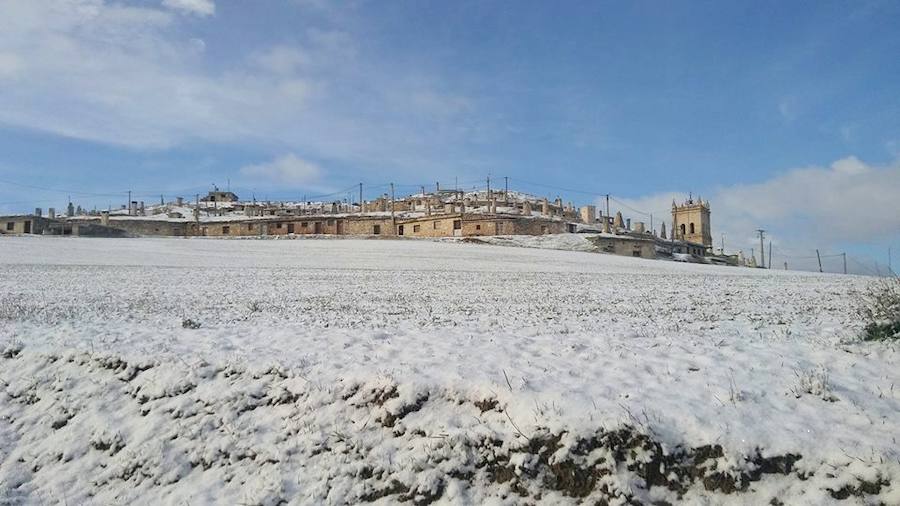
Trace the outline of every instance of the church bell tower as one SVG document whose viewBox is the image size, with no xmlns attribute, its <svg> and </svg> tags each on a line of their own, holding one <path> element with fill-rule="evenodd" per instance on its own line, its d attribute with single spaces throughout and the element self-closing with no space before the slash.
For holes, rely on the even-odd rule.
<svg viewBox="0 0 900 506">
<path fill-rule="evenodd" d="M 672 218 L 673 228 L 672 233 L 676 239 L 702 244 L 706 248 L 711 249 L 713 245 L 710 221 L 710 210 L 709 201 L 705 202 L 700 199 L 695 200 L 691 197 L 681 205 L 677 205 L 674 200 L 672 204 Z"/>
</svg>

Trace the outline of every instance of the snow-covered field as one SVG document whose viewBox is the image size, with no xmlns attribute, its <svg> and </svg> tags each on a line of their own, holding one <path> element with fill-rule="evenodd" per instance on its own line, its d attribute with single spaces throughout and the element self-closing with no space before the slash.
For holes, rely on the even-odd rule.
<svg viewBox="0 0 900 506">
<path fill-rule="evenodd" d="M 365 501 L 517 504 L 542 502 L 812 504 L 835 502 L 900 504 L 900 354 L 895 344 L 859 343 L 858 293 L 872 281 L 868 278 L 681 264 L 591 253 L 410 240 L 311 240 L 98 239 L 15 237 L 0 241 L 0 503 L 341 504 Z"/>
</svg>

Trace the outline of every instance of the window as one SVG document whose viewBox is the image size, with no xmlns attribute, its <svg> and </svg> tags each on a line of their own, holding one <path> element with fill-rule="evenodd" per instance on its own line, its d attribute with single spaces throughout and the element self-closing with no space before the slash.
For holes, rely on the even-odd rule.
<svg viewBox="0 0 900 506">
<path fill-rule="evenodd" d="M 287 226 L 287 233 L 289 234 L 293 234 L 295 231 L 295 224 L 291 223 L 290 222 Z"/>
<path fill-rule="evenodd" d="M 481 230 L 481 225 L 479 224 L 476 225 L 476 230 Z"/>
<path fill-rule="evenodd" d="M 402 236 L 403 234 L 404 236 L 404 225 L 399 225 L 398 228 L 398 235 Z"/>
<path fill-rule="evenodd" d="M 373 234 L 376 235 L 380 235 L 381 233 L 381 226 L 376 224 L 376 225 L 373 226 Z"/>
<path fill-rule="evenodd" d="M 456 230 L 460 230 L 461 228 L 461 220 L 454 220 L 453 223 L 453 229 Z"/>
<path fill-rule="evenodd" d="M 282 227 L 282 223 L 277 223 L 276 225 L 276 229 L 281 229 Z"/>
<path fill-rule="evenodd" d="M 683 224 L 680 225 L 681 236 L 683 237 L 686 233 L 686 226 Z"/>
<path fill-rule="evenodd" d="M 548 233 L 548 227 L 546 226 L 541 226 L 541 234 L 544 235 Z"/>
<path fill-rule="evenodd" d="M 694 223 L 690 223 L 690 233 L 693 234 L 695 233 L 695 225 Z"/>
<path fill-rule="evenodd" d="M 308 222 L 302 222 L 301 224 L 301 228 L 308 228 Z"/>
<path fill-rule="evenodd" d="M 334 226 L 335 224 L 335 220 L 333 219 L 329 219 L 331 220 L 327 220 L 327 226 Z"/>
<path fill-rule="evenodd" d="M 634 249 L 633 252 L 633 257 L 641 257 L 641 253 L 640 249 Z"/>
<path fill-rule="evenodd" d="M 9 231 L 15 230 L 14 229 L 15 223 L 13 222 L 7 222 L 6 226 L 6 230 Z"/>
<path fill-rule="evenodd" d="M 229 234 L 230 232 L 230 226 L 223 226 L 222 229 L 222 234 Z"/>
<path fill-rule="evenodd" d="M 438 223 L 439 222 L 435 221 L 433 223 L 433 230 L 437 230 L 438 228 Z"/>
<path fill-rule="evenodd" d="M 247 229 L 248 231 L 252 231 L 253 229 L 253 225 L 251 224 L 247 224 Z"/>
<path fill-rule="evenodd" d="M 420 225 L 414 225 L 413 228 L 413 232 L 420 232 Z"/>
</svg>

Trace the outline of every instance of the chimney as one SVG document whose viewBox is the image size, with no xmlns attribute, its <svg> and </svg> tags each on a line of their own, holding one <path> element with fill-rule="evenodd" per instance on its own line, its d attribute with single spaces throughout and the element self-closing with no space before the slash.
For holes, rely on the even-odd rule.
<svg viewBox="0 0 900 506">
<path fill-rule="evenodd" d="M 615 216 L 615 218 L 613 222 L 613 227 L 616 232 L 620 229 L 624 228 L 624 221 L 622 215 L 620 211 L 618 211 Z"/>
</svg>

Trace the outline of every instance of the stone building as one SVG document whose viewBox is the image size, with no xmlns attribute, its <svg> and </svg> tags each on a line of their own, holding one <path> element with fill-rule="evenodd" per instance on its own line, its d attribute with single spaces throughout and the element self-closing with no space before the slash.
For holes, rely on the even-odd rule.
<svg viewBox="0 0 900 506">
<path fill-rule="evenodd" d="M 695 201 L 691 197 L 681 205 L 677 205 L 673 200 L 672 207 L 673 237 L 680 240 L 703 245 L 707 249 L 711 249 L 713 245 L 711 230 L 709 203 L 699 199 Z"/>
</svg>

